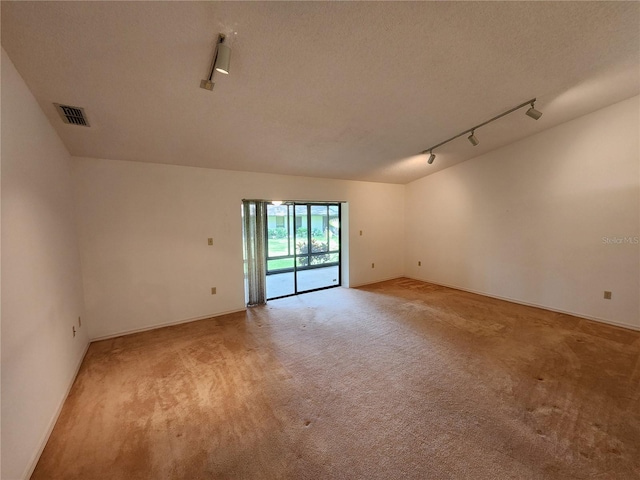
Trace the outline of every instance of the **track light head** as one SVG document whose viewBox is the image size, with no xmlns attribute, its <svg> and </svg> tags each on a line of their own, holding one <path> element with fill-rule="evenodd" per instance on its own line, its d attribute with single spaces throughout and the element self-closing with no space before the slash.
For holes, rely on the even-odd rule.
<svg viewBox="0 0 640 480">
<path fill-rule="evenodd" d="M 207 90 L 212 91 L 214 87 L 213 76 L 215 71 L 219 72 L 223 74 L 228 74 L 229 70 L 231 50 L 224 42 L 226 37 L 221 32 L 218 37 L 209 75 L 207 79 L 203 79 L 200 83 L 200 87 Z"/>
<path fill-rule="evenodd" d="M 428 160 L 428 164 L 431 165 L 434 161 L 436 157 L 436 155 L 430 151 L 429 150 L 430 155 Z"/>
<path fill-rule="evenodd" d="M 532 102 L 530 108 L 526 111 L 526 115 L 534 119 L 534 120 L 538 120 L 542 115 L 542 112 L 539 111 L 535 109 L 535 102 Z"/>
<path fill-rule="evenodd" d="M 218 50 L 215 63 L 215 70 L 223 74 L 229 74 L 230 61 L 231 49 L 224 43 L 224 39 L 223 37 L 217 45 Z"/>
<path fill-rule="evenodd" d="M 475 131 L 472 131 L 471 135 L 468 138 L 469 142 L 474 146 L 476 146 L 479 144 L 479 140 L 475 136 Z"/>
</svg>

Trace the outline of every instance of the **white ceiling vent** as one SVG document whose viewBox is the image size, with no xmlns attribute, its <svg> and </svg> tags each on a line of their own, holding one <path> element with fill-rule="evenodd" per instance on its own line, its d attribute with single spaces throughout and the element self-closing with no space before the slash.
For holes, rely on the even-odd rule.
<svg viewBox="0 0 640 480">
<path fill-rule="evenodd" d="M 54 103 L 56 109 L 64 122 L 68 124 L 83 126 L 89 127 L 90 126 L 83 108 L 79 107 L 58 104 Z"/>
</svg>

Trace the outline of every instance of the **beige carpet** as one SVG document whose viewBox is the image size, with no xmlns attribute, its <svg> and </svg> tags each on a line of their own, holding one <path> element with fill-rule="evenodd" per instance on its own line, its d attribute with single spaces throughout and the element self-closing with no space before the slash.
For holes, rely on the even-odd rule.
<svg viewBox="0 0 640 480">
<path fill-rule="evenodd" d="M 93 343 L 32 479 L 591 479 L 640 479 L 640 333 L 402 278 L 359 289 L 333 289 L 276 301 L 245 312 Z"/>
</svg>

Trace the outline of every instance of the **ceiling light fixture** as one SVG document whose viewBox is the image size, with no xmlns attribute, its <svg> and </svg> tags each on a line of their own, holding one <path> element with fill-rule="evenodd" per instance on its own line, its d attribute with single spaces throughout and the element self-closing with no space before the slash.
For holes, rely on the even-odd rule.
<svg viewBox="0 0 640 480">
<path fill-rule="evenodd" d="M 200 87 L 210 91 L 214 88 L 213 76 L 215 71 L 225 74 L 229 73 L 231 49 L 224 43 L 226 38 L 224 34 L 220 33 L 218 39 L 215 50 L 208 79 L 201 80 Z"/>
<path fill-rule="evenodd" d="M 530 117 L 537 120 L 542 116 L 542 113 L 534 108 L 536 97 L 530 100 L 521 104 L 498 115 L 482 123 L 464 131 L 423 151 L 422 154 L 430 154 L 428 161 L 428 164 L 432 164 L 435 159 L 435 155 L 432 151 L 439 147 L 448 143 L 468 133 L 470 133 L 469 137 L 467 137 L 473 146 L 478 146 L 479 141 L 475 135 L 475 130 L 488 124 L 500 118 L 526 106 L 530 106 L 526 113 Z"/>
<path fill-rule="evenodd" d="M 215 62 L 215 70 L 221 73 L 225 74 L 229 74 L 230 58 L 231 53 L 231 49 L 224 42 L 224 37 L 218 42 L 218 53 Z"/>
<path fill-rule="evenodd" d="M 535 109 L 535 101 L 530 102 L 531 107 L 526 111 L 526 115 L 534 119 L 534 120 L 538 120 L 542 115 L 542 112 L 539 111 Z"/>
</svg>

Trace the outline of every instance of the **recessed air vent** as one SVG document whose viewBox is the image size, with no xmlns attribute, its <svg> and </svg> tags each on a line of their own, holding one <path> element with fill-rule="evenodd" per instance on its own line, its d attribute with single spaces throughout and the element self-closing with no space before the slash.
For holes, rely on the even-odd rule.
<svg viewBox="0 0 640 480">
<path fill-rule="evenodd" d="M 65 123 L 75 125 L 88 127 L 90 126 L 83 108 L 74 106 L 63 105 L 55 103 L 54 104 L 57 110 L 62 119 Z"/>
</svg>

